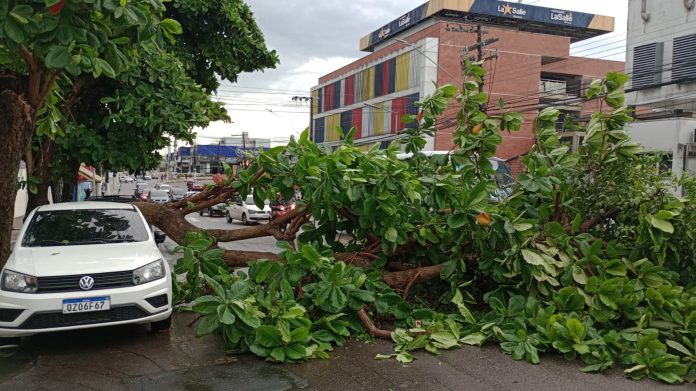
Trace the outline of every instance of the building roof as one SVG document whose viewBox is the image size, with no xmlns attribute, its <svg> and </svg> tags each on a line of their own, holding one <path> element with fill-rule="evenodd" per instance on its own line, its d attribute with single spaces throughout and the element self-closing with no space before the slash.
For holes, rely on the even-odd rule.
<svg viewBox="0 0 696 391">
<path fill-rule="evenodd" d="M 612 17 L 504 1 L 488 0 L 431 0 L 426 3 L 408 12 L 364 37 L 360 41 L 360 50 L 372 52 L 376 45 L 433 17 L 438 16 L 471 22 L 504 27 L 510 27 L 525 31 L 556 35 L 567 36 L 575 42 L 614 31 L 614 18 Z"/>
</svg>

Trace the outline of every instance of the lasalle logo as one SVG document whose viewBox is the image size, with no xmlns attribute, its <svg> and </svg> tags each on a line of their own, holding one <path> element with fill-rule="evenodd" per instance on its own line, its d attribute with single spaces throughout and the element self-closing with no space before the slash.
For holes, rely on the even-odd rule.
<svg viewBox="0 0 696 391">
<path fill-rule="evenodd" d="M 405 14 L 399 19 L 398 23 L 398 27 L 402 27 L 407 25 L 410 23 L 411 19 L 411 18 L 410 14 Z"/>
<path fill-rule="evenodd" d="M 389 27 L 387 26 L 385 26 L 379 31 L 378 36 L 380 39 L 385 37 L 389 35 L 391 31 Z"/>
<path fill-rule="evenodd" d="M 526 16 L 527 12 L 525 9 L 511 6 L 510 5 L 509 3 L 505 3 L 505 5 L 498 5 L 497 9 L 500 14 L 501 12 L 504 16 L 506 15 L 521 17 Z"/>
<path fill-rule="evenodd" d="M 562 22 L 566 24 L 572 24 L 573 22 L 573 16 L 571 12 L 562 11 L 558 10 L 552 10 L 551 13 L 551 20 L 553 21 L 557 21 Z"/>
</svg>

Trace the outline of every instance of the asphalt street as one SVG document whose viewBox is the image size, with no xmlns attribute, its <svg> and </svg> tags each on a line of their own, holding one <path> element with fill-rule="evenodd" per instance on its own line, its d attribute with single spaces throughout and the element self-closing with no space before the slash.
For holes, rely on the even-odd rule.
<svg viewBox="0 0 696 391">
<path fill-rule="evenodd" d="M 150 333 L 145 325 L 99 328 L 89 330 L 46 334 L 25 338 L 21 349 L 12 357 L 0 358 L 0 390 L 300 390 L 539 390 L 622 390 L 631 391 L 696 389 L 693 385 L 669 386 L 646 380 L 637 382 L 625 379 L 620 368 L 601 374 L 584 374 L 579 371 L 583 363 L 566 361 L 559 355 L 544 355 L 539 366 L 513 360 L 492 343 L 481 348 L 467 346 L 434 356 L 423 352 L 416 353 L 417 360 L 405 366 L 391 360 L 378 361 L 373 358 L 378 353 L 390 353 L 393 346 L 387 341 L 362 342 L 354 341 L 333 351 L 329 360 L 313 360 L 302 364 L 284 365 L 268 363 L 252 355 L 229 356 L 225 354 L 220 337 L 216 335 L 197 338 L 190 324 L 194 317 L 192 313 L 176 313 L 171 332 Z M 194 224 L 203 228 L 242 228 L 241 223 L 228 224 L 224 218 L 196 215 L 187 217 Z M 227 248 L 275 251 L 274 238 L 259 238 L 226 245 Z M 176 245 L 169 240 L 162 245 L 162 252 L 172 264 L 176 257 L 168 253 Z M 133 193 L 132 185 L 125 183 L 121 190 L 123 194 Z"/>
</svg>

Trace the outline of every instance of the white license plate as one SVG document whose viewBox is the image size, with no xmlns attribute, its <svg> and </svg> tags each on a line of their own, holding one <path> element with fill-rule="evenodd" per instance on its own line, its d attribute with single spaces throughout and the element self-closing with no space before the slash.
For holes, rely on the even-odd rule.
<svg viewBox="0 0 696 391">
<path fill-rule="evenodd" d="M 62 313 L 66 314 L 69 313 L 78 313 L 99 311 L 110 310 L 110 297 L 94 297 L 92 298 L 69 299 L 63 300 Z"/>
</svg>

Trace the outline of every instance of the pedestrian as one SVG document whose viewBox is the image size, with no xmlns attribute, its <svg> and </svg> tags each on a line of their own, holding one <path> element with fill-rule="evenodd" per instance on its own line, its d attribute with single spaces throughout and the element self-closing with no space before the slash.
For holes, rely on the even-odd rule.
<svg viewBox="0 0 696 391">
<path fill-rule="evenodd" d="M 91 189 L 88 187 L 84 189 L 85 195 L 85 200 L 89 199 L 89 198 L 91 194 Z"/>
</svg>

